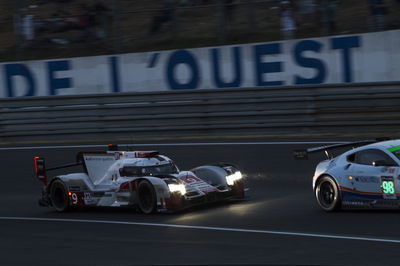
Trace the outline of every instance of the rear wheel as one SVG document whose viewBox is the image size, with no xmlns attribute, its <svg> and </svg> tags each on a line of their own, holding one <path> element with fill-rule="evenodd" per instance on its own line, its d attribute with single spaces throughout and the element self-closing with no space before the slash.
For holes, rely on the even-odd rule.
<svg viewBox="0 0 400 266">
<path fill-rule="evenodd" d="M 50 189 L 50 200 L 52 205 L 57 211 L 62 212 L 68 210 L 69 206 L 69 201 L 67 192 L 65 184 L 60 180 L 56 180 L 52 182 Z"/>
<path fill-rule="evenodd" d="M 157 199 L 153 185 L 148 181 L 144 180 L 139 183 L 138 188 L 138 206 L 141 212 L 145 214 L 149 214 L 155 212 L 156 210 Z"/>
<path fill-rule="evenodd" d="M 334 211 L 340 209 L 341 205 L 341 200 L 339 190 L 337 185 L 333 178 L 329 176 L 323 176 L 318 182 L 315 191 L 315 195 L 318 203 L 321 208 L 326 211 Z"/>
</svg>

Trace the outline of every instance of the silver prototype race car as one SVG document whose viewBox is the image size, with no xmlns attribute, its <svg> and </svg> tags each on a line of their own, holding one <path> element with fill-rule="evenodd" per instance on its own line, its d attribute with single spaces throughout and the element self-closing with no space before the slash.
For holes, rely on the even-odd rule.
<svg viewBox="0 0 400 266">
<path fill-rule="evenodd" d="M 117 145 L 109 145 L 107 152 L 78 152 L 76 163 L 46 169 L 44 158 L 34 157 L 35 168 L 37 177 L 44 185 L 39 204 L 43 206 L 51 206 L 56 210 L 61 212 L 76 206 L 94 206 L 129 207 L 138 208 L 142 213 L 149 214 L 155 212 L 171 212 L 200 204 L 232 199 L 243 199 L 245 195 L 245 189 L 242 174 L 235 166 L 228 164 L 220 164 L 199 166 L 189 171 L 180 171 L 172 160 L 156 151 L 119 151 Z M 78 165 L 82 165 L 84 173 L 72 173 L 55 176 L 48 180 L 46 171 L 64 168 Z"/>
<path fill-rule="evenodd" d="M 340 209 L 341 207 L 372 208 L 400 208 L 400 140 L 378 140 L 373 141 L 363 141 L 339 144 L 302 150 L 295 150 L 294 155 L 296 159 L 307 159 L 309 153 L 324 151 L 328 159 L 319 163 L 316 168 L 312 183 L 314 194 L 319 205 L 324 211 L 332 211 Z M 347 147 L 351 149 L 336 157 L 332 153 L 333 150 Z"/>
</svg>

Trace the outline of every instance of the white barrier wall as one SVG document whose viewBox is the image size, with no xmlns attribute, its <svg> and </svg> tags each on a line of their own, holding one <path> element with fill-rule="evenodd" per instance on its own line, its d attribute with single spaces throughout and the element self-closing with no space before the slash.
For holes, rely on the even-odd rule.
<svg viewBox="0 0 400 266">
<path fill-rule="evenodd" d="M 141 53 L 49 60 L 2 63 L 0 67 L 0 97 L 38 96 L 148 91 L 195 89 L 255 87 L 314 84 L 347 83 L 400 81 L 400 30 L 385 32 L 284 41 L 191 49 Z"/>
</svg>

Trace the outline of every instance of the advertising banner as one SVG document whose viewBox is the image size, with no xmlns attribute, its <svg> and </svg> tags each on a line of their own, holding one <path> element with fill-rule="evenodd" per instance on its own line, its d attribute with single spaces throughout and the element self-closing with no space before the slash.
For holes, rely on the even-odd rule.
<svg viewBox="0 0 400 266">
<path fill-rule="evenodd" d="M 75 58 L 0 63 L 0 97 L 42 96 L 129 92 L 138 92 L 205 89 L 257 87 L 344 83 L 400 81 L 400 30 L 384 32 L 282 41 L 190 49 Z"/>
</svg>

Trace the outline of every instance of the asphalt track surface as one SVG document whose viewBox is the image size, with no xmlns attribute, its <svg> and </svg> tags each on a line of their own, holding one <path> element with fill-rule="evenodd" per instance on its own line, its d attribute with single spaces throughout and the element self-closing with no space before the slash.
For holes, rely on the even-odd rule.
<svg viewBox="0 0 400 266">
<path fill-rule="evenodd" d="M 98 150 L 98 148 L 86 148 L 15 150 L 0 150 L 2 174 L 0 181 L 0 265 L 217 265 L 398 265 L 400 258 L 400 211 L 345 211 L 334 213 L 326 213 L 320 210 L 316 204 L 311 191 L 311 178 L 315 164 L 321 157 L 315 157 L 308 161 L 294 161 L 290 152 L 295 148 L 309 147 L 316 145 L 282 144 L 245 144 L 235 145 L 222 145 L 155 146 L 139 147 L 143 150 L 156 149 L 173 158 L 183 171 L 202 164 L 222 161 L 237 164 L 245 174 L 251 198 L 243 202 L 220 204 L 198 208 L 174 214 L 142 215 L 131 210 L 107 208 L 83 210 L 66 213 L 57 213 L 50 209 L 39 207 L 37 201 L 41 187 L 33 173 L 33 156 L 46 156 L 48 166 L 71 162 L 75 157 L 76 152 L 82 150 Z"/>
</svg>

